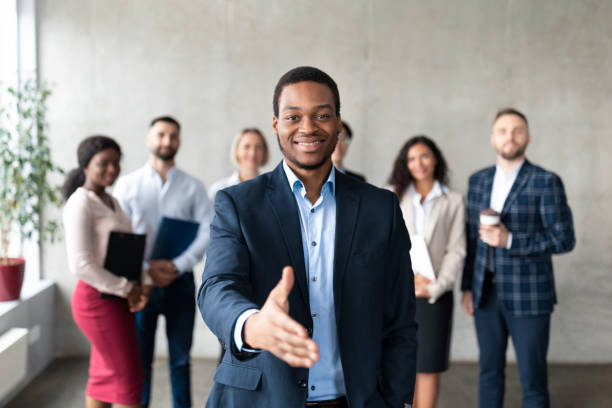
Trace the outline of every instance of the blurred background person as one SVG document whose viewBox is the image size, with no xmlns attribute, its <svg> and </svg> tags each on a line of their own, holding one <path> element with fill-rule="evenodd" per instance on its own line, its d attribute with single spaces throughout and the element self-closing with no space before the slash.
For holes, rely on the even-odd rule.
<svg viewBox="0 0 612 408">
<path fill-rule="evenodd" d="M 473 315 L 479 348 L 479 408 L 502 407 L 504 402 L 506 357 L 508 337 L 512 339 L 519 371 L 523 407 L 550 407 L 547 360 L 551 315 L 557 300 L 553 270 L 552 255 L 570 252 L 576 243 L 572 212 L 568 204 L 563 182 L 557 174 L 531 163 L 525 156 L 531 138 L 527 117 L 515 108 L 505 108 L 496 113 L 489 140 L 496 153 L 496 164 L 473 173 L 469 179 L 467 207 L 467 256 L 461 284 L 463 308 L 467 314 Z M 485 217 L 495 213 L 498 217 L 492 222 Z"/>
<path fill-rule="evenodd" d="M 245 128 L 236 135 L 232 143 L 230 151 L 230 160 L 237 169 L 231 176 L 222 179 L 213 184 L 209 191 L 209 196 L 214 205 L 215 194 L 220 190 L 254 178 L 259 175 L 259 169 L 267 163 L 269 156 L 268 147 L 263 133 L 258 128 Z"/>
<path fill-rule="evenodd" d="M 338 140 L 334 151 L 332 155 L 332 159 L 334 167 L 345 174 L 365 182 L 366 178 L 362 175 L 348 170 L 344 168 L 344 159 L 347 153 L 348 149 L 353 137 L 353 133 L 351 127 L 344 121 L 342 121 L 342 129 L 338 136 Z"/>
<path fill-rule="evenodd" d="M 114 183 L 120 172 L 121 149 L 113 139 L 103 136 L 94 136 L 84 139 L 79 145 L 77 151 L 79 167 L 68 174 L 61 192 L 66 202 L 63 212 L 63 219 L 69 268 L 79 279 L 72 298 L 72 310 L 75 322 L 85 335 L 91 344 L 89 376 L 86 392 L 86 408 L 125 407 L 140 407 L 141 391 L 144 375 L 139 355 L 134 312 L 142 309 L 147 302 L 150 286 L 140 287 L 136 282 L 129 282 L 126 278 L 117 276 L 103 267 L 110 231 L 131 232 L 131 222 L 115 199 L 105 189 Z M 122 299 L 101 297 L 101 293 L 114 295 Z M 150 283 L 147 273 L 143 273 L 143 284 Z"/>
<path fill-rule="evenodd" d="M 446 162 L 441 152 L 433 141 L 425 136 L 415 136 L 406 142 L 398 154 L 388 183 L 399 199 L 406 225 L 411 237 L 420 236 L 424 238 L 435 274 L 436 280 L 431 280 L 418 273 L 415 268 L 416 320 L 418 324 L 417 378 L 415 387 L 414 408 L 435 407 L 440 385 L 440 374 L 448 369 L 452 322 L 453 304 L 453 289 L 458 273 L 463 267 L 466 251 L 465 222 L 465 208 L 461 194 L 448 189 L 448 170 Z"/>
<path fill-rule="evenodd" d="M 206 189 L 201 181 L 177 167 L 176 156 L 181 145 L 181 126 L 177 120 L 169 116 L 160 116 L 151 120 L 145 141 L 150 155 L 145 165 L 119 179 L 113 193 L 130 219 L 134 230 L 139 233 L 146 234 L 149 243 L 145 255 L 149 265 L 148 270 L 154 285 L 148 305 L 136 315 L 137 331 L 145 377 L 142 392 L 142 407 L 148 407 L 151 402 L 153 366 L 157 325 L 160 315 L 164 315 L 169 357 L 170 378 L 173 408 L 188 408 L 192 407 L 191 390 L 191 356 L 195 311 L 195 286 L 193 269 L 202 259 L 209 244 L 209 227 L 213 213 Z M 152 259 L 153 245 L 158 237 L 159 227 L 164 217 L 199 223 L 197 234 L 188 247 L 171 259 Z"/>
</svg>

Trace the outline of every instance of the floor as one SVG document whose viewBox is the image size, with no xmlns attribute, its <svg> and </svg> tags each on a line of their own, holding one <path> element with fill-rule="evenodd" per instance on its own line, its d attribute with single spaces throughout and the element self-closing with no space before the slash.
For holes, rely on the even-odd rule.
<svg viewBox="0 0 612 408">
<path fill-rule="evenodd" d="M 84 358 L 63 358 L 55 361 L 10 403 L 6 408 L 25 408 L 34 407 L 57 408 L 84 408 L 84 391 L 87 378 L 88 361 Z M 551 364 L 549 370 L 549 387 L 551 394 L 551 407 L 556 408 L 612 408 L 612 365 L 563 365 Z M 443 375 L 440 399 L 437 407 L 477 407 L 477 365 L 468 363 L 453 363 L 449 371 Z M 216 361 L 204 359 L 195 359 L 192 366 L 193 380 L 193 397 L 194 407 L 204 407 L 206 399 L 212 385 Z M 154 388 L 151 408 L 164 408 L 171 407 L 171 401 L 168 377 L 167 361 L 159 359 L 155 364 Z M 520 385 L 516 366 L 510 365 L 507 370 L 505 407 L 520 407 Z"/>
</svg>

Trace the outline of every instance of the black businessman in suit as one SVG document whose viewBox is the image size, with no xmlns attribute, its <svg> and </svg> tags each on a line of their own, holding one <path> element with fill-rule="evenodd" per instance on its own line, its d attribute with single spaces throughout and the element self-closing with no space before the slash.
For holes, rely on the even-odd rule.
<svg viewBox="0 0 612 408">
<path fill-rule="evenodd" d="M 409 251 L 410 241 L 396 196 L 392 193 L 358 181 L 334 169 L 331 158 L 341 125 L 339 92 L 332 78 L 315 67 L 297 67 L 281 77 L 275 89 L 273 127 L 284 157 L 275 170 L 217 193 L 210 245 L 198 299 L 199 308 L 206 323 L 228 350 L 217 370 L 207 407 L 397 407 L 409 407 L 413 397 L 416 362 L 415 296 Z"/>
</svg>

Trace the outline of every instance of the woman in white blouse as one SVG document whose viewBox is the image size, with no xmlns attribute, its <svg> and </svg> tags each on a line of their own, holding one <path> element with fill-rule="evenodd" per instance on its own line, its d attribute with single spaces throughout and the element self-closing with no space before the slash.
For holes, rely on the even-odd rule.
<svg viewBox="0 0 612 408">
<path fill-rule="evenodd" d="M 258 128 L 245 128 L 236 135 L 232 143 L 230 151 L 230 160 L 238 170 L 228 177 L 220 180 L 213 184 L 209 191 L 209 196 L 214 205 L 215 194 L 220 190 L 254 178 L 259 175 L 259 169 L 267 163 L 269 156 L 268 147 L 263 133 Z"/>
<path fill-rule="evenodd" d="M 121 208 L 117 200 L 106 192 L 106 188 L 112 185 L 119 175 L 121 152 L 119 145 L 112 139 L 104 136 L 91 136 L 80 142 L 77 152 L 79 167 L 68 174 L 62 190 L 66 202 L 63 212 L 64 229 L 69 269 L 79 279 L 72 297 L 72 309 L 74 320 L 91 343 L 89 377 L 86 392 L 86 408 L 130 407 L 140 407 L 141 393 L 144 375 L 140 360 L 136 333 L 134 312 L 142 309 L 147 302 L 151 287 L 151 280 L 144 270 L 142 278 L 143 286 L 114 274 L 103 267 L 110 231 L 131 232 L 131 221 Z M 102 297 L 101 294 L 110 294 L 116 297 Z"/>
<path fill-rule="evenodd" d="M 448 370 L 453 308 L 453 289 L 458 273 L 462 269 L 466 252 L 465 223 L 465 208 L 461 194 L 449 190 L 447 186 L 448 181 L 446 161 L 435 143 L 426 136 L 416 136 L 407 141 L 398 154 L 389 181 L 390 187 L 398 196 L 407 228 L 413 240 L 424 238 L 436 279 L 432 281 L 415 270 L 415 294 L 417 298 L 415 319 L 419 328 L 418 332 L 417 375 L 415 387 L 414 408 L 435 407 L 440 385 L 440 373 Z"/>
</svg>

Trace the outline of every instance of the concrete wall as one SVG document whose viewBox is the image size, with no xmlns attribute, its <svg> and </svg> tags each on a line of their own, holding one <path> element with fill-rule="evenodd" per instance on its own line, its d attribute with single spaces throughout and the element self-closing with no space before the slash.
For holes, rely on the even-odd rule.
<svg viewBox="0 0 612 408">
<path fill-rule="evenodd" d="M 534 162 L 557 172 L 563 178 L 574 214 L 578 243 L 572 254 L 554 257 L 559 303 L 552 320 L 550 361 L 612 361 L 612 284 L 609 275 L 612 264 L 612 224 L 606 215 L 612 198 L 610 153 L 612 145 L 608 116 L 612 108 L 612 2 L 564 0 L 398 1 L 182 1 L 144 0 L 120 1 L 40 0 L 40 76 L 55 85 L 48 116 L 55 157 L 68 168 L 76 164 L 75 149 L 80 139 L 92 133 L 106 133 L 119 139 L 125 151 L 124 170 L 129 171 L 143 165 L 147 153 L 143 144 L 148 121 L 156 115 L 170 113 L 183 122 L 183 147 L 177 159 L 181 167 L 209 184 L 232 171 L 226 152 L 236 131 L 245 126 L 260 126 L 266 133 L 272 149 L 271 166 L 281 158 L 271 132 L 272 90 L 280 75 L 299 64 L 316 65 L 331 74 L 340 86 L 343 116 L 356 131 L 346 167 L 365 173 L 373 184 L 384 184 L 399 146 L 411 135 L 424 132 L 440 144 L 452 170 L 452 187 L 465 193 L 468 174 L 496 160 L 487 138 L 495 110 L 508 104 L 523 110 L 530 119 L 533 140 L 527 155 Z M 57 308 L 57 354 L 87 353 L 88 347 L 69 314 L 69 297 L 76 281 L 67 270 L 63 246 L 46 246 L 43 254 L 46 276 L 57 281 L 59 289 Z M 451 357 L 457 360 L 475 360 L 478 356 L 472 320 L 457 309 Z M 216 343 L 198 319 L 195 349 L 197 355 L 216 355 Z"/>
</svg>

